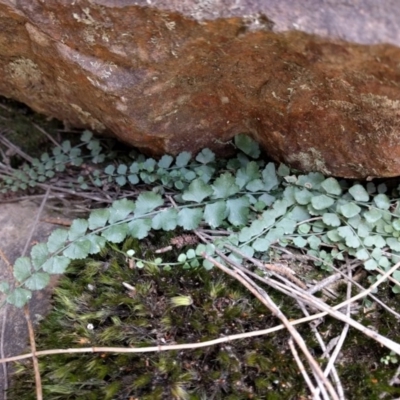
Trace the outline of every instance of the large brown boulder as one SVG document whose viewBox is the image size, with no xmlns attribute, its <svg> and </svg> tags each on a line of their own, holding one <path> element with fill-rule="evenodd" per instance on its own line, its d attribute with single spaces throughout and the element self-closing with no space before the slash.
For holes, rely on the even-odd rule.
<svg viewBox="0 0 400 400">
<path fill-rule="evenodd" d="M 53 116 L 77 126 L 88 127 L 100 132 L 111 132 L 123 141 L 151 154 L 176 153 L 185 150 L 196 152 L 205 146 L 223 152 L 230 149 L 229 140 L 238 133 L 247 133 L 255 138 L 272 158 L 303 170 L 318 170 L 330 175 L 361 178 L 400 175 L 400 49 L 392 45 L 362 45 L 324 38 L 296 31 L 278 33 L 271 30 L 271 18 L 280 28 L 301 27 L 313 19 L 299 15 L 299 7 L 284 1 L 227 1 L 205 2 L 192 0 L 180 1 L 83 0 L 79 1 L 45 0 L 0 0 L 0 94 L 22 101 L 37 111 Z M 375 33 L 384 21 L 387 25 L 378 40 L 400 43 L 400 27 L 395 23 L 400 14 L 400 3 L 388 0 L 380 2 L 356 1 L 361 8 L 361 14 L 347 11 L 338 7 L 336 24 L 355 27 L 338 36 L 360 41 L 363 34 L 368 42 L 370 28 L 375 17 Z M 332 20 L 335 1 L 309 0 L 307 4 L 322 4 L 324 19 L 329 21 L 325 34 L 334 35 L 338 28 Z M 323 34 L 323 25 L 311 26 L 310 30 Z M 279 21 L 278 15 L 288 15 Z M 359 29 L 363 22 L 366 30 Z"/>
</svg>

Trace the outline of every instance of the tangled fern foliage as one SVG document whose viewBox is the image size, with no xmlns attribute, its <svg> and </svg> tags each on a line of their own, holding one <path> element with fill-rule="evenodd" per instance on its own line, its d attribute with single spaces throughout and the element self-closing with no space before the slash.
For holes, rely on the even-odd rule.
<svg viewBox="0 0 400 400">
<path fill-rule="evenodd" d="M 85 131 L 78 146 L 72 147 L 69 141 L 25 165 L 19 169 L 2 171 L 0 188 L 3 193 L 38 186 L 53 179 L 71 166 L 90 165 L 85 174 L 80 173 L 72 187 L 81 191 L 113 185 L 121 187 L 146 184 L 146 189 L 135 198 L 120 198 L 107 207 L 93 210 L 87 219 L 81 218 L 75 219 L 69 229 L 55 229 L 46 242 L 33 246 L 29 257 L 19 257 L 14 264 L 14 274 L 17 285 L 11 288 L 6 282 L 1 283 L 0 289 L 7 294 L 7 301 L 18 307 L 25 305 L 34 290 L 40 290 L 48 285 L 51 274 L 63 273 L 72 260 L 81 259 L 100 252 L 105 246 L 121 243 L 129 236 L 139 239 L 145 239 L 152 230 L 172 231 L 178 228 L 190 232 L 200 228 L 208 230 L 209 242 L 195 245 L 181 253 L 176 261 L 189 269 L 201 265 L 211 269 L 212 264 L 200 256 L 205 253 L 223 263 L 222 255 L 241 261 L 241 254 L 256 257 L 263 262 L 268 262 L 286 247 L 296 248 L 313 259 L 316 266 L 329 270 L 335 261 L 351 257 L 361 260 L 368 271 L 386 271 L 400 259 L 400 211 L 398 199 L 389 197 L 387 186 L 382 184 L 350 182 L 325 176 L 317 172 L 304 174 L 291 170 L 282 163 L 277 169 L 275 164 L 261 160 L 259 146 L 245 135 L 239 135 L 233 141 L 239 152 L 234 159 L 217 160 L 213 152 L 206 148 L 194 157 L 186 151 L 174 158 L 166 154 L 158 161 L 133 152 L 129 161 L 122 162 L 105 153 L 99 140 L 92 138 L 90 131 Z M 164 263 L 161 257 L 154 260 L 136 260 L 138 268 L 150 263 L 166 268 L 172 268 L 171 263 Z M 394 285 L 392 289 L 396 293 L 400 291 L 400 286 Z M 395 272 L 392 277 L 399 280 L 400 272 Z M 136 259 L 132 250 L 126 257 Z"/>
</svg>

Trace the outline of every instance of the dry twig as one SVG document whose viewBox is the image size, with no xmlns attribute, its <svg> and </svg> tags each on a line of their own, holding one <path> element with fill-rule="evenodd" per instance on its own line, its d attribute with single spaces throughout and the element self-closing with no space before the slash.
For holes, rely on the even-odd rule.
<svg viewBox="0 0 400 400">
<path fill-rule="evenodd" d="M 259 288 L 250 278 L 245 276 L 244 273 L 239 270 L 231 270 L 213 258 L 204 253 L 203 252 L 202 256 L 223 271 L 239 281 L 248 289 L 265 305 L 269 308 L 273 315 L 280 319 L 300 348 L 307 359 L 312 369 L 317 375 L 318 377 L 324 384 L 334 400 L 340 400 L 331 384 L 324 375 L 322 370 L 309 351 L 303 339 L 297 331 L 291 324 L 278 307 L 263 289 Z"/>
<path fill-rule="evenodd" d="M 290 348 L 292 352 L 293 356 L 304 379 L 306 383 L 309 388 L 314 400 L 318 400 L 320 399 L 319 395 L 316 394 L 316 389 L 311 380 L 301 360 L 295 347 L 293 342 L 293 338 L 290 338 L 288 342 Z"/>
</svg>

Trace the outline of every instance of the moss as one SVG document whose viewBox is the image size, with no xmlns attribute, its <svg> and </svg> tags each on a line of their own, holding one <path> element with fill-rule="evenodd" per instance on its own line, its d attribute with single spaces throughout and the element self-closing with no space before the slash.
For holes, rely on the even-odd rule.
<svg viewBox="0 0 400 400">
<path fill-rule="evenodd" d="M 97 346 L 151 346 L 163 344 L 199 342 L 231 334 L 266 328 L 276 324 L 276 319 L 238 283 L 216 270 L 209 272 L 203 269 L 185 270 L 177 266 L 168 271 L 148 266 L 143 269 L 130 269 L 120 253 L 109 250 L 105 261 L 92 259 L 74 264 L 55 292 L 54 309 L 38 330 L 37 343 L 40 348 L 57 348 Z M 290 398 L 303 391 L 303 385 L 286 347 L 287 335 L 245 339 L 206 348 L 158 353 L 127 354 L 87 354 L 59 355 L 39 359 L 45 399 L 126 399 L 130 397 L 144 399 L 164 399 L 169 398 L 190 399 L 213 398 L 217 399 L 268 398 L 271 391 L 283 398 Z M 30 362 L 19 365 L 11 395 L 15 398 L 34 399 L 26 393 L 35 392 Z M 190 295 L 194 303 L 187 307 L 171 307 L 170 298 L 178 295 Z M 147 253 L 147 249 L 130 238 L 123 248 L 136 248 L 139 253 Z M 128 283 L 135 288 L 134 292 L 127 290 L 121 282 Z M 288 300 L 285 313 L 294 308 Z M 87 329 L 90 323 L 95 329 Z"/>
<path fill-rule="evenodd" d="M 106 250 L 97 258 L 75 263 L 56 291 L 54 299 L 54 310 L 37 331 L 38 347 L 42 349 L 97 346 L 149 346 L 163 344 L 199 342 L 237 333 L 267 328 L 277 325 L 277 320 L 239 284 L 217 270 L 209 272 L 202 269 L 187 270 L 176 267 L 169 271 L 148 264 L 145 269 L 132 269 L 122 253 L 133 248 L 136 256 L 149 260 L 156 258 L 153 250 L 167 245 L 171 236 L 177 233 L 152 234 L 152 240 L 127 239 L 120 250 L 116 248 Z M 39 359 L 46 399 L 126 399 L 130 398 L 151 399 L 175 398 L 180 399 L 291 399 L 306 394 L 305 386 L 287 346 L 288 334 L 282 331 L 274 335 L 242 340 L 206 348 L 180 351 L 131 355 L 121 354 L 105 354 L 58 355 Z M 388 354 L 387 350 L 357 331 L 351 329 L 338 365 L 348 399 L 368 398 L 377 399 L 384 392 L 400 396 L 400 389 L 387 385 L 397 366 L 380 364 L 380 359 Z M 49 132 L 55 132 L 58 123 L 49 122 L 48 127 L 44 126 L 44 119 L 13 103 L 3 99 L 6 109 L 0 109 L 14 125 L 10 125 L 10 138 L 29 154 L 37 155 L 42 152 L 47 139 L 30 124 L 37 119 Z M 18 364 L 10 398 L 34 399 L 34 382 L 31 363 Z M 363 325 L 372 326 L 393 340 L 400 342 L 400 334 L 393 329 L 399 322 L 390 314 L 378 310 L 359 318 Z M 269 289 L 269 293 L 286 316 L 293 319 L 300 317 L 300 312 L 294 302 L 286 297 Z M 343 324 L 327 317 L 321 327 L 327 342 L 341 333 Z M 316 357 L 322 356 L 319 346 L 307 327 L 298 327 L 309 348 Z M 381 288 L 386 304 L 400 312 L 398 302 L 388 286 Z M 194 303 L 187 307 L 172 307 L 170 298 L 183 295 L 190 296 Z M 318 281 L 322 272 L 314 269 L 312 273 Z M 135 290 L 127 290 L 123 283 L 129 283 Z M 302 153 L 305 163 L 312 159 Z M 345 287 L 339 293 L 344 297 Z"/>
<path fill-rule="evenodd" d="M 99 258 L 75 262 L 55 292 L 53 311 L 37 330 L 37 344 L 40 349 L 99 346 L 138 347 L 180 343 L 194 343 L 243 332 L 268 328 L 276 325 L 277 321 L 264 306 L 236 281 L 217 270 L 171 268 L 167 271 L 149 264 L 143 269 L 131 268 L 120 251 L 109 248 Z M 272 335 L 239 340 L 199 349 L 168 351 L 159 353 L 117 354 L 108 353 L 55 355 L 39 359 L 45 399 L 145 399 L 294 399 L 307 394 L 303 380 L 287 346 L 288 334 L 282 331 Z M 400 389 L 389 387 L 388 382 L 397 366 L 379 364 L 380 358 L 387 355 L 387 351 L 358 331 L 350 330 L 338 366 L 348 399 L 377 398 L 383 392 L 399 395 Z M 10 394 L 11 398 L 34 399 L 34 382 L 31 363 L 19 363 Z M 169 238 L 156 234 L 152 240 L 139 241 L 130 238 L 121 246 L 124 251 L 133 248 L 139 257 L 153 258 L 153 248 L 164 245 Z M 390 331 L 395 321 L 384 312 L 376 312 L 359 321 L 365 324 L 373 324 L 383 333 L 399 341 L 400 335 Z M 269 290 L 271 296 L 289 318 L 297 318 L 301 315 L 294 302 L 280 294 Z M 326 341 L 341 334 L 342 324 L 331 318 L 326 318 L 320 329 L 327 333 Z M 299 330 L 315 357 L 322 355 L 315 339 L 306 326 L 299 326 Z M 193 298 L 192 306 L 172 307 L 171 298 L 179 295 Z M 386 301 L 395 302 L 395 298 L 389 294 Z M 135 290 L 128 290 L 122 282 L 132 286 Z M 386 292 L 391 293 L 388 285 Z"/>
<path fill-rule="evenodd" d="M 51 135 L 57 136 L 57 129 L 61 129 L 62 125 L 58 120 L 50 120 L 45 116 L 35 113 L 26 106 L 20 103 L 0 97 L 0 130 L 5 131 L 7 139 L 32 157 L 38 157 L 45 151 L 54 146 L 43 133 L 38 130 L 32 123 L 35 123 Z M 18 166 L 18 162 L 22 160 L 17 156 L 13 156 L 14 167 Z"/>
</svg>

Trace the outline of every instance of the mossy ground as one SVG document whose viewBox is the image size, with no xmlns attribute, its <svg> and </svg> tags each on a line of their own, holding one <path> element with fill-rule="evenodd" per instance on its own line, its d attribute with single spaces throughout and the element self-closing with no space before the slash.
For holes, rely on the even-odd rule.
<svg viewBox="0 0 400 400">
<path fill-rule="evenodd" d="M 143 269 L 131 268 L 122 253 L 110 248 L 97 258 L 74 263 L 55 291 L 53 312 L 36 328 L 38 349 L 102 346 L 126 347 L 141 347 L 168 344 L 195 343 L 233 334 L 271 327 L 279 323 L 264 306 L 236 281 L 216 269 L 209 271 L 198 269 L 185 270 L 180 267 L 172 267 L 170 271 L 150 264 Z M 285 330 L 270 335 L 229 342 L 205 348 L 154 353 L 118 354 L 107 353 L 58 355 L 40 358 L 40 367 L 45 399 L 144 399 L 307 399 L 307 390 L 287 345 L 288 335 Z M 400 389 L 387 386 L 397 366 L 393 365 L 386 366 L 378 361 L 389 352 L 356 330 L 351 330 L 338 365 L 348 399 L 377 399 L 383 391 L 400 396 Z M 18 365 L 11 393 L 11 398 L 35 399 L 32 365 L 29 361 Z M 363 323 L 372 324 L 394 340 L 400 341 L 400 333 L 392 329 L 396 321 L 387 313 L 379 311 L 363 318 Z M 299 318 L 301 314 L 293 301 L 269 289 L 270 294 L 289 318 Z M 121 249 L 134 248 L 138 254 L 152 260 L 152 244 L 128 239 Z M 327 341 L 341 333 L 342 324 L 328 317 L 320 327 Z M 316 357 L 320 357 L 321 351 L 307 326 L 298 328 Z M 194 300 L 191 306 L 172 307 L 171 298 L 179 295 L 189 296 Z M 162 247 L 165 237 L 152 239 Z M 129 283 L 135 290 L 127 290 L 121 282 Z"/>
<path fill-rule="evenodd" d="M 150 266 L 143 269 L 131 268 L 122 254 L 110 248 L 99 257 L 74 263 L 55 292 L 52 313 L 36 328 L 36 339 L 39 349 L 99 346 L 147 346 L 178 343 L 194 343 L 232 334 L 267 328 L 279 323 L 266 308 L 237 282 L 217 270 L 207 271 L 200 269 L 185 270 L 174 266 L 170 271 Z M 287 345 L 288 335 L 286 331 L 280 331 L 271 335 L 235 341 L 201 349 L 129 355 L 123 354 L 77 354 L 52 356 L 39 358 L 45 399 L 244 399 L 306 399 L 308 392 Z M 347 399 L 379 399 L 382 393 L 389 393 L 389 398 L 400 397 L 400 388 L 387 385 L 397 368 L 396 364 L 385 365 L 379 361 L 390 352 L 355 329 L 351 329 L 337 364 Z M 0 98 L 0 110 L 0 129 L 10 129 L 6 137 L 31 156 L 37 156 L 53 144 L 31 124 L 35 122 L 54 135 L 61 124 L 56 121 L 49 121 L 20 105 Z M 399 323 L 392 315 L 378 307 L 369 313 L 359 309 L 356 319 L 400 343 Z M 31 361 L 17 364 L 15 378 L 9 395 L 10 399 L 35 399 L 34 382 Z M 165 235 L 153 237 L 153 242 L 135 242 L 128 240 L 124 245 L 124 250 L 132 247 L 147 260 L 154 258 L 153 248 L 163 246 L 169 238 Z M 295 303 L 287 297 L 267 289 L 269 293 L 289 319 L 302 316 Z M 327 317 L 319 327 L 327 343 L 341 332 L 343 324 Z M 388 306 L 400 313 L 400 302 L 387 285 L 380 287 L 379 296 Z M 298 328 L 315 356 L 320 358 L 321 352 L 308 326 Z M 173 307 L 169 299 L 178 295 L 192 296 L 193 304 L 185 307 Z M 125 282 L 135 287 L 135 292 L 126 289 L 121 282 Z M 18 156 L 14 156 L 14 162 L 19 162 Z"/>
<path fill-rule="evenodd" d="M 63 126 L 60 121 L 48 118 L 34 112 L 26 106 L 20 103 L 1 97 L 0 98 L 0 131 L 5 132 L 8 140 L 17 145 L 26 153 L 32 157 L 39 157 L 44 151 L 55 146 L 50 141 L 34 124 L 44 129 L 57 137 L 59 131 Z M 21 160 L 19 156 L 14 155 L 13 163 L 17 163 Z"/>
<path fill-rule="evenodd" d="M 75 263 L 56 291 L 54 301 L 54 309 L 37 331 L 37 342 L 40 348 L 55 348 L 99 346 L 152 346 L 160 344 L 194 343 L 232 334 L 265 328 L 277 323 L 270 313 L 239 284 L 217 270 L 210 272 L 203 269 L 184 270 L 180 267 L 172 267 L 169 271 L 149 265 L 143 269 L 130 269 L 123 255 L 110 250 L 101 260 L 87 260 L 83 263 Z M 42 358 L 40 365 L 46 399 L 174 399 L 211 399 L 272 398 L 292 397 L 304 391 L 296 368 L 283 344 L 287 338 L 286 332 L 267 338 L 262 337 L 228 343 L 201 349 L 131 355 L 94 354 L 82 355 L 64 355 Z M 27 363 L 19 365 L 12 395 L 16 398 L 34 399 L 32 367 Z M 170 299 L 179 295 L 192 296 L 193 305 L 173 308 Z M 126 282 L 135 287 L 135 292 L 127 290 L 121 283 Z M 138 248 L 139 244 L 130 242 L 124 246 Z M 94 330 L 87 329 L 89 324 L 93 324 Z M 286 308 L 291 309 L 289 300 Z"/>
</svg>

